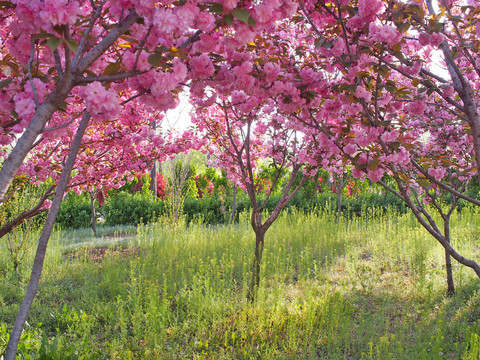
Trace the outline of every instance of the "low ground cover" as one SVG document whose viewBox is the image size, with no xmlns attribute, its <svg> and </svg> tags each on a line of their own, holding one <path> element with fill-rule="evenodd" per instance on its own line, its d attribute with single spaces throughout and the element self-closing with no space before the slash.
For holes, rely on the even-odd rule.
<svg viewBox="0 0 480 360">
<path fill-rule="evenodd" d="M 237 224 L 226 226 L 207 226 L 200 223 L 174 226 L 166 221 L 143 226 L 105 230 L 95 239 L 86 231 L 56 232 L 50 247 L 38 296 L 33 306 L 19 350 L 24 359 L 70 359 L 476 359 L 480 358 L 480 295 L 473 271 L 453 264 L 457 291 L 454 297 L 445 297 L 446 284 L 443 266 L 444 251 L 417 223 L 409 214 L 371 210 L 359 217 L 345 220 L 327 212 L 306 214 L 294 211 L 281 217 L 267 234 L 261 282 L 257 302 L 253 305 L 246 302 L 246 284 L 250 278 L 254 239 L 245 213 Z M 25 264 L 14 273 L 2 246 L 0 260 L 0 333 L 0 353 L 5 349 L 8 333 L 21 301 L 28 277 L 29 264 Z M 472 209 L 464 209 L 452 219 L 453 239 L 457 247 L 475 259 L 480 256 L 478 242 L 480 214 Z"/>
</svg>

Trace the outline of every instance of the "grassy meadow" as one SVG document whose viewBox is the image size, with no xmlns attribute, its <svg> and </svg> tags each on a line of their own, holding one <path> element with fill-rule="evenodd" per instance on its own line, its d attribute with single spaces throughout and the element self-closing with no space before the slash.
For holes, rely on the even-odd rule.
<svg viewBox="0 0 480 360">
<path fill-rule="evenodd" d="M 257 302 L 253 305 L 246 302 L 246 289 L 253 259 L 254 236 L 245 213 L 238 224 L 212 227 L 201 224 L 172 226 L 167 220 L 136 228 L 100 228 L 98 237 L 94 238 L 89 230 L 56 232 L 51 240 L 38 295 L 33 305 L 19 349 L 20 359 L 480 359 L 480 301 L 479 282 L 473 271 L 454 262 L 455 297 L 445 297 L 446 287 L 443 249 L 416 222 L 410 214 L 383 213 L 372 210 L 361 216 L 347 221 L 327 212 L 317 214 L 289 213 L 282 216 L 267 233 L 262 268 L 262 278 Z M 18 270 L 14 273 L 4 242 L 0 246 L 0 354 L 5 350 L 8 336 L 26 287 L 33 255 L 33 247 Z M 468 257 L 480 261 L 480 212 L 467 208 L 452 217 L 452 237 L 455 246 Z"/>
</svg>

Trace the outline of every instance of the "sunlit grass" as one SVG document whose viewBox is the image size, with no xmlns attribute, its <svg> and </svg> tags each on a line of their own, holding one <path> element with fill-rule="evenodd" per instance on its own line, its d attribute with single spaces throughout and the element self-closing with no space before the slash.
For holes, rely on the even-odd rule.
<svg viewBox="0 0 480 360">
<path fill-rule="evenodd" d="M 37 358 L 39 349 L 52 358 L 121 359 L 478 359 L 480 355 L 480 298 L 478 280 L 473 271 L 454 262 L 454 277 L 458 293 L 452 298 L 445 297 L 444 251 L 416 222 L 413 216 L 369 210 L 363 217 L 346 220 L 329 213 L 312 214 L 292 213 L 283 215 L 267 233 L 261 283 L 256 304 L 252 305 L 245 301 L 253 255 L 254 237 L 248 222 L 248 214 L 242 215 L 239 225 L 209 227 L 200 224 L 170 224 L 166 218 L 155 224 L 134 228 L 111 230 L 95 239 L 88 231 L 56 233 L 52 239 L 38 296 L 33 306 L 21 350 L 25 357 Z M 28 279 L 28 263 L 18 276 L 12 276 L 6 256 L 0 262 L 0 319 L 11 327 Z M 454 246 L 468 257 L 480 261 L 478 241 L 480 215 L 477 210 L 465 209 L 452 218 Z M 0 329 L 0 350 L 7 330 Z"/>
</svg>

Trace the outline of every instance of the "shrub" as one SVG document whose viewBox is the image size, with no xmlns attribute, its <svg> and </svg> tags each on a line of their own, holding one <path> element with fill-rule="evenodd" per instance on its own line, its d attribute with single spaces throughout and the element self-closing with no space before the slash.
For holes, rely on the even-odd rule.
<svg viewBox="0 0 480 360">
<path fill-rule="evenodd" d="M 110 197 L 106 202 L 102 210 L 105 220 L 105 224 L 110 226 L 114 225 L 127 224 L 137 225 L 141 223 L 149 223 L 157 220 L 158 216 L 164 213 L 165 209 L 163 201 L 155 201 L 151 195 L 141 194 L 131 194 L 123 192 L 119 192 L 114 196 Z"/>
<path fill-rule="evenodd" d="M 56 219 L 56 223 L 62 228 L 76 228 L 89 227 L 91 224 L 91 206 L 89 196 L 87 193 L 79 195 L 73 192 L 69 192 L 63 201 L 59 212 Z"/>
</svg>

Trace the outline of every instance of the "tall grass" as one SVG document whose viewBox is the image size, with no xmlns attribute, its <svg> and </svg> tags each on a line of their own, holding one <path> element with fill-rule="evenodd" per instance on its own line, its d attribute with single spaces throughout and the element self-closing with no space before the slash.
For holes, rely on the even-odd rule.
<svg viewBox="0 0 480 360">
<path fill-rule="evenodd" d="M 58 232 L 52 240 L 38 297 L 34 304 L 20 349 L 24 358 L 93 359 L 480 359 L 480 295 L 473 271 L 454 263 L 457 296 L 445 298 L 444 251 L 416 222 L 411 215 L 370 209 L 362 217 L 346 220 L 326 211 L 307 214 L 295 211 L 280 217 L 267 234 L 258 300 L 253 306 L 245 301 L 253 258 L 254 236 L 248 222 L 248 214 L 243 214 L 238 224 L 227 226 L 204 226 L 200 221 L 187 227 L 162 220 L 154 224 L 138 227 L 134 236 L 90 239 L 87 234 Z M 28 275 L 27 263 L 21 277 L 12 277 L 9 265 L 0 257 L 0 318 L 7 326 L 0 326 L 0 354 L 19 305 Z M 478 210 L 467 208 L 452 218 L 454 246 L 472 258 L 479 260 L 478 236 L 480 221 Z"/>
</svg>

